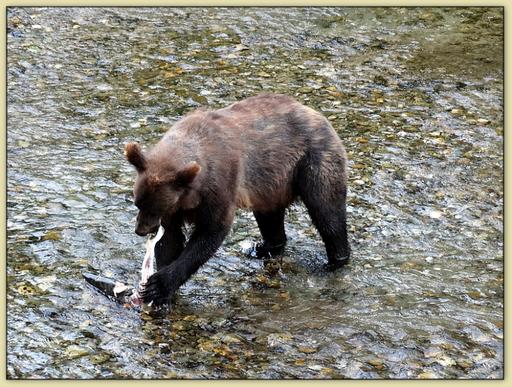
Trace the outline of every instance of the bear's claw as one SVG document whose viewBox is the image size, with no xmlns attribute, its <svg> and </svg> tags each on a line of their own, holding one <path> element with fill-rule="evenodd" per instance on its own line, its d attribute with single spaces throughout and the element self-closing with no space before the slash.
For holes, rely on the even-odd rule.
<svg viewBox="0 0 512 387">
<path fill-rule="evenodd" d="M 162 306 L 168 303 L 168 292 L 166 292 L 164 287 L 159 278 L 158 274 L 156 273 L 150 277 L 145 285 L 140 288 L 139 295 L 145 305 L 146 304 L 156 307 Z"/>
</svg>

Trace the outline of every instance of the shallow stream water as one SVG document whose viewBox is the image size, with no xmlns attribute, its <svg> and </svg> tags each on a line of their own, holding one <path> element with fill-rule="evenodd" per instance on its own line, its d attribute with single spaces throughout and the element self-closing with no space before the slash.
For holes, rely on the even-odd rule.
<svg viewBox="0 0 512 387">
<path fill-rule="evenodd" d="M 503 9 L 490 8 L 9 8 L 7 19 L 8 71 L 7 196 L 7 373 L 9 378 L 499 378 L 503 377 Z M 220 250 L 179 292 L 171 313 L 152 315 L 121 307 L 86 286 L 81 273 L 89 271 L 136 285 L 146 241 L 133 233 L 136 210 L 130 194 L 135 173 L 123 156 L 124 143 L 135 140 L 149 147 L 184 113 L 203 105 L 215 109 L 265 90 L 288 94 L 325 114 L 343 139 L 349 155 L 349 224 L 353 258 L 347 267 L 334 273 L 324 271 L 325 250 L 302 205 L 294 205 L 287 214 L 288 245 L 282 258 L 265 262 L 244 257 L 242 247 L 260 236 L 251 213 L 240 211 L 231 233 Z"/>
</svg>

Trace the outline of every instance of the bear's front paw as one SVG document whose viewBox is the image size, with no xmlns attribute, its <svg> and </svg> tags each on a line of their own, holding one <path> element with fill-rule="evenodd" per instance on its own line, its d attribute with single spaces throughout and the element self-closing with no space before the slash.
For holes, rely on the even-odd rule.
<svg viewBox="0 0 512 387">
<path fill-rule="evenodd" d="M 164 277 L 161 272 L 157 272 L 150 276 L 146 284 L 142 288 L 139 293 L 143 303 L 155 307 L 159 307 L 164 305 L 168 303 L 170 295 L 168 290 L 166 286 L 166 282 Z"/>
</svg>

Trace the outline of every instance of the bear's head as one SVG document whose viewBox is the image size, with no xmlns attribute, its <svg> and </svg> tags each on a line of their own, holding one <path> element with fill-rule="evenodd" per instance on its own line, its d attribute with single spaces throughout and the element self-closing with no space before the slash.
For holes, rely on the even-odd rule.
<svg viewBox="0 0 512 387">
<path fill-rule="evenodd" d="M 197 162 L 193 161 L 186 164 L 177 166 L 168 160 L 163 161 L 158 157 L 146 157 L 137 143 L 128 143 L 125 148 L 125 155 L 127 159 L 137 170 L 137 176 L 133 190 L 135 206 L 140 210 L 137 216 L 135 232 L 141 236 L 157 232 L 162 217 L 172 214 L 178 210 L 183 199 L 189 192 L 195 179 L 202 169 Z"/>
</svg>

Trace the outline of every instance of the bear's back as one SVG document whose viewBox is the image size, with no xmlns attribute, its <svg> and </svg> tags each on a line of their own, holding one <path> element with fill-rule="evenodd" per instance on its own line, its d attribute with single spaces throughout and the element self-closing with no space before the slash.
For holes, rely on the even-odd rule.
<svg viewBox="0 0 512 387">
<path fill-rule="evenodd" d="M 301 159 L 312 153 L 328 156 L 330 152 L 344 152 L 341 142 L 329 123 L 321 114 L 285 95 L 273 94 L 262 94 L 230 105 L 218 110 L 197 110 L 183 117 L 166 135 L 169 144 L 176 149 L 169 154 L 180 154 L 187 153 L 186 148 L 197 154 L 198 158 L 209 165 L 211 169 L 216 171 L 214 178 L 222 180 L 235 169 L 237 176 L 237 206 L 266 210 L 268 206 L 286 206 L 294 199 L 293 186 L 294 172 Z"/>
</svg>

